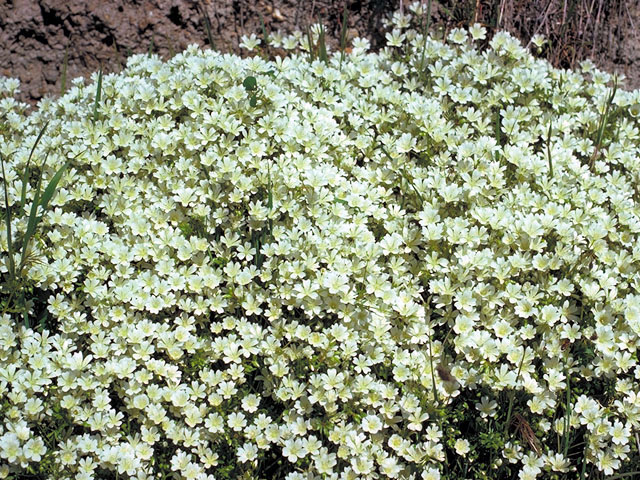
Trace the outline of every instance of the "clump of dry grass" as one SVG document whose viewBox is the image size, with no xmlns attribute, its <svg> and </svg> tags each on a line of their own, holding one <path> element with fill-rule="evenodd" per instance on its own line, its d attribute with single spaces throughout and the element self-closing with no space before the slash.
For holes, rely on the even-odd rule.
<svg viewBox="0 0 640 480">
<path fill-rule="evenodd" d="M 579 62 L 586 58 L 601 59 L 614 58 L 618 47 L 625 39 L 637 34 L 630 9 L 636 0 L 545 0 L 538 1 L 513 0 L 444 0 L 439 3 L 443 19 L 449 28 L 480 22 L 493 31 L 508 30 L 526 44 L 536 34 L 543 35 L 547 40 L 542 53 L 554 66 L 564 68 L 575 68 Z"/>
</svg>

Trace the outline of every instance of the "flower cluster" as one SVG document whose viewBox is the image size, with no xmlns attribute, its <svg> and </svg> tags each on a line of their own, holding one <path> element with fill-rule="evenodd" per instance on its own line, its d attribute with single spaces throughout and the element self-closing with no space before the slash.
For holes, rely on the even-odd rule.
<svg viewBox="0 0 640 480">
<path fill-rule="evenodd" d="M 39 149 L 48 152 L 45 179 L 69 161 L 32 249 L 39 258 L 26 273 L 45 297 L 50 327 L 41 331 L 20 326 L 18 316 L 0 316 L 0 478 L 38 466 L 53 478 L 97 479 L 115 472 L 123 478 L 149 479 L 172 473 L 179 479 L 247 478 L 410 479 L 462 478 L 491 456 L 484 474 L 527 479 L 588 466 L 609 475 L 638 461 L 637 433 L 640 428 L 640 286 L 639 119 L 633 113 L 640 91 L 611 90 L 612 77 L 585 61 L 580 72 L 555 69 L 533 56 L 507 33 L 497 33 L 483 50 L 484 27 L 452 30 L 444 40 L 425 35 L 416 25 L 424 7 L 416 2 L 408 15 L 397 13 L 389 21 L 388 47 L 370 54 L 367 40 L 355 39 L 349 55 L 310 62 L 304 36 L 273 35 L 270 43 L 293 51 L 285 58 L 240 57 L 191 47 L 165 63 L 155 56 L 133 55 L 122 73 L 104 75 L 98 111 L 93 115 L 97 76 L 88 84 L 79 78 L 60 100 L 45 99 L 29 117 L 20 103 L 1 99 L 0 153 L 6 158 L 9 208 L 20 209 L 23 170 L 38 132 L 49 121 Z M 7 270 L 8 235 L 0 232 L 3 276 Z M 15 214 L 12 232 L 25 232 L 27 219 Z M 18 85 L 3 79 L 0 92 L 13 92 Z M 245 47 L 259 50 L 258 38 L 245 38 Z M 254 101 L 244 80 L 255 78 Z"/>
</svg>

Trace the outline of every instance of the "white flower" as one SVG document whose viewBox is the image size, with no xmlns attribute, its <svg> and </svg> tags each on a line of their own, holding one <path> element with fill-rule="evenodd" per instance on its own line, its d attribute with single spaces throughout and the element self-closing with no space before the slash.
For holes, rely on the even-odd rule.
<svg viewBox="0 0 640 480">
<path fill-rule="evenodd" d="M 375 434 L 383 428 L 383 423 L 377 415 L 367 415 L 362 421 L 362 429 L 367 432 Z"/>
<path fill-rule="evenodd" d="M 457 439 L 454 445 L 455 450 L 458 455 L 465 456 L 470 450 L 470 445 L 468 440 L 464 439 Z"/>
<path fill-rule="evenodd" d="M 239 46 L 249 51 L 253 51 L 257 46 L 261 44 L 261 39 L 257 37 L 256 33 L 252 33 L 250 36 L 242 35 L 241 40 Z"/>
<path fill-rule="evenodd" d="M 303 442 L 298 438 L 290 439 L 285 441 L 283 449 L 283 454 L 290 462 L 295 464 L 299 458 L 304 458 L 306 454 Z"/>
<path fill-rule="evenodd" d="M 238 448 L 237 455 L 238 460 L 242 463 L 251 462 L 257 458 L 258 448 L 256 445 L 250 443 L 246 443 Z"/>
<path fill-rule="evenodd" d="M 546 38 L 541 34 L 535 34 L 531 39 L 531 43 L 534 45 L 539 49 L 547 42 Z"/>
<path fill-rule="evenodd" d="M 475 407 L 479 410 L 482 417 L 485 418 L 488 416 L 494 416 L 497 411 L 497 403 L 495 400 L 491 400 L 486 396 L 482 396 L 480 402 L 475 404 Z"/>
<path fill-rule="evenodd" d="M 17 458 L 22 455 L 22 449 L 20 443 L 16 434 L 12 432 L 6 432 L 0 439 L 0 457 L 4 458 L 10 463 L 16 462 Z"/>
<path fill-rule="evenodd" d="M 469 31 L 471 35 L 473 40 L 483 40 L 486 36 L 486 28 L 481 25 L 477 23 L 472 25 L 469 29 Z"/>
</svg>

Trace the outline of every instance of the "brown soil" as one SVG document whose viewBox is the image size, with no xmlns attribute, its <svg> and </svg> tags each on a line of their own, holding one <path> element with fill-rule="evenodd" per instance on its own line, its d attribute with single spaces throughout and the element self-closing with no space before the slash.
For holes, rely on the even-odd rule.
<svg viewBox="0 0 640 480">
<path fill-rule="evenodd" d="M 240 35 L 254 33 L 261 35 L 261 17 L 267 31 L 284 31 L 305 30 L 310 23 L 321 20 L 327 28 L 329 44 L 337 45 L 344 8 L 348 11 L 349 37 L 362 36 L 370 39 L 374 48 L 383 45 L 382 18 L 402 6 L 406 9 L 410 0 L 46 0 L 0 0 L 0 74 L 21 79 L 21 92 L 18 98 L 33 105 L 45 95 L 56 95 L 61 91 L 65 61 L 67 55 L 66 85 L 73 77 L 86 76 L 102 67 L 105 72 L 119 71 L 125 63 L 127 55 L 151 50 L 167 58 L 193 43 L 210 46 L 205 21 L 209 21 L 214 49 L 239 53 Z M 627 74 L 626 88 L 640 88 L 640 50 L 636 26 L 640 26 L 640 0 L 551 0 L 520 2 L 516 0 L 441 0 L 432 4 L 433 28 L 462 26 L 478 21 L 494 28 L 507 29 L 526 42 L 535 32 L 547 35 L 553 42 L 543 53 L 557 66 L 571 67 L 584 58 L 592 57 L 599 67 Z"/>
</svg>

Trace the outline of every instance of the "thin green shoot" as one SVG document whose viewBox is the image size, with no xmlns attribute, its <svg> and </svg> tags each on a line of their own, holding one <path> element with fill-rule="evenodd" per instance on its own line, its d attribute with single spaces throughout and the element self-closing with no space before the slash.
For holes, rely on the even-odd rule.
<svg viewBox="0 0 640 480">
<path fill-rule="evenodd" d="M 342 21 L 340 39 L 340 49 L 341 53 L 340 58 L 340 68 L 341 70 L 342 63 L 345 57 L 346 41 L 347 35 L 347 24 L 348 10 L 345 5 L 343 12 L 343 16 Z"/>
<path fill-rule="evenodd" d="M 309 52 L 309 60 L 311 64 L 315 60 L 314 55 L 314 51 L 311 32 L 310 27 L 307 27 L 307 36 Z"/>
<path fill-rule="evenodd" d="M 564 411 L 563 434 L 563 450 L 562 448 L 563 456 L 566 458 L 568 454 L 570 443 L 571 413 L 571 392 L 570 371 L 565 363 L 565 374 L 567 379 L 566 394 L 565 407 Z M 558 451 L 560 448 L 558 444 Z"/>
<path fill-rule="evenodd" d="M 563 434 L 564 439 L 563 456 L 567 458 L 569 447 L 570 440 L 569 431 L 571 424 L 571 393 L 570 378 L 567 374 L 567 388 L 566 397 L 565 414 Z"/>
<path fill-rule="evenodd" d="M 147 54 L 149 58 L 153 54 L 154 48 L 154 34 L 152 33 L 151 39 L 149 45 Z"/>
<path fill-rule="evenodd" d="M 552 124 L 552 120 L 550 120 L 547 135 L 547 141 L 546 146 L 548 163 L 549 167 L 549 178 L 553 178 L 553 167 L 552 162 L 550 145 L 551 145 Z"/>
<path fill-rule="evenodd" d="M 319 59 L 326 64 L 328 64 L 328 58 L 325 39 L 325 32 L 324 27 L 320 22 L 320 30 L 318 40 L 318 55 Z"/>
<path fill-rule="evenodd" d="M 61 88 L 60 95 L 63 95 L 66 91 L 67 67 L 68 69 L 68 44 L 65 48 L 61 77 Z"/>
<path fill-rule="evenodd" d="M 269 44 L 269 38 L 266 29 L 262 14 L 260 12 L 259 17 L 260 23 L 263 40 L 265 44 L 265 47 L 268 48 Z"/>
<path fill-rule="evenodd" d="M 101 100 L 102 80 L 103 73 L 101 68 L 98 73 L 98 77 L 95 97 L 93 109 L 93 122 L 95 123 L 98 118 L 98 107 Z"/>
<path fill-rule="evenodd" d="M 208 40 L 211 49 L 215 49 L 209 16 L 206 10 L 202 5 L 200 1 L 198 3 L 198 9 L 200 10 Z"/>
<path fill-rule="evenodd" d="M 267 165 L 268 167 L 268 192 L 267 207 L 269 211 L 269 217 L 268 221 L 269 225 L 269 236 L 273 241 L 273 225 L 271 215 L 273 208 L 273 200 L 272 183 L 270 171 L 270 161 Z"/>
<path fill-rule="evenodd" d="M 430 25 L 431 17 L 431 0 L 428 0 L 427 5 L 426 19 L 424 19 L 424 25 L 422 35 L 423 33 L 423 48 L 422 48 L 420 64 L 419 69 L 421 76 L 424 69 L 424 61 L 429 29 Z"/>
<path fill-rule="evenodd" d="M 30 152 L 25 169 L 22 180 L 22 185 L 20 203 L 20 208 L 21 212 L 24 207 L 26 200 L 26 188 L 30 172 L 29 167 L 32 158 L 36 148 L 43 136 L 48 126 L 49 122 L 47 121 L 39 133 Z M 6 191 L 6 184 L 5 189 Z"/>
<path fill-rule="evenodd" d="M 617 76 L 614 76 L 614 84 L 607 98 L 604 111 L 600 117 L 596 137 L 594 152 L 590 160 L 590 166 L 593 166 L 593 162 L 598 158 L 602 145 L 605 129 L 609 120 L 610 111 L 617 91 L 618 83 Z"/>
<path fill-rule="evenodd" d="M 431 335 L 432 331 L 430 321 L 428 326 L 429 330 L 428 338 L 429 348 L 429 353 L 430 371 L 432 383 L 434 402 L 436 409 L 439 405 L 439 399 L 437 393 L 437 385 L 436 385 L 434 372 L 435 370 L 433 362 L 433 351 Z M 431 300 L 431 296 L 429 296 L 426 303 L 430 304 Z M 430 320 L 430 314 L 429 317 Z"/>
<path fill-rule="evenodd" d="M 9 274 L 12 281 L 15 277 L 15 264 L 13 256 L 14 256 L 12 240 L 11 220 L 11 216 L 9 208 L 8 195 L 8 190 L 6 180 L 6 175 L 4 165 L 4 158 L 0 153 L 0 161 L 2 169 L 4 187 L 5 207 L 6 214 L 5 219 L 7 234 L 8 245 L 9 255 Z"/>
<path fill-rule="evenodd" d="M 499 110 L 495 112 L 494 121 L 494 129 L 495 137 L 497 145 L 502 146 L 501 129 L 501 116 Z"/>
</svg>

